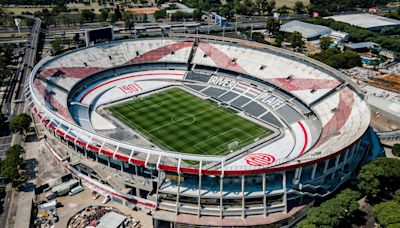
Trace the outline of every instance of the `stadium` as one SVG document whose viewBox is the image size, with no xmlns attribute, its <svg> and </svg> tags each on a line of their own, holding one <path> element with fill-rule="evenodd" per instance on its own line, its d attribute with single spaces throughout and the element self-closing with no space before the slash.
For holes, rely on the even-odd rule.
<svg viewBox="0 0 400 228">
<path fill-rule="evenodd" d="M 302 55 L 267 45 L 237 39 L 191 34 L 172 34 L 168 37 L 117 41 L 86 47 L 43 59 L 34 68 L 25 89 L 37 132 L 46 140 L 46 150 L 64 167 L 86 186 L 110 197 L 114 201 L 132 208 L 138 206 L 150 209 L 154 227 L 206 226 L 259 226 L 263 225 L 290 226 L 303 217 L 315 200 L 327 196 L 351 178 L 362 163 L 375 156 L 373 134 L 369 128 L 370 112 L 362 91 L 337 70 Z"/>
</svg>

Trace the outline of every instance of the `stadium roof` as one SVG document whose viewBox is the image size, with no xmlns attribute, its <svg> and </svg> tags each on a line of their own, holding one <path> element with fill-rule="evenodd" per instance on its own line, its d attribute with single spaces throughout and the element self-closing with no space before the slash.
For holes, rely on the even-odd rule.
<svg viewBox="0 0 400 228">
<path fill-rule="evenodd" d="M 316 25 L 299 21 L 295 20 L 290 22 L 289 22 L 281 26 L 280 31 L 288 32 L 292 32 L 297 31 L 301 33 L 303 37 L 303 38 L 308 39 L 316 37 L 330 33 L 332 29 L 328 27 L 319 25 Z"/>
<path fill-rule="evenodd" d="M 379 46 L 379 44 L 372 42 L 359 42 L 361 43 L 356 43 L 346 44 L 345 46 L 350 49 L 359 49 L 368 48 L 376 46 Z"/>
<path fill-rule="evenodd" d="M 364 28 L 371 29 L 380 29 L 387 26 L 400 26 L 400 20 L 397 20 L 380 16 L 369 14 L 349 14 L 347 15 L 339 15 L 327 17 L 325 18 L 330 18 L 336 21 L 344 22 L 347 23 Z"/>
</svg>

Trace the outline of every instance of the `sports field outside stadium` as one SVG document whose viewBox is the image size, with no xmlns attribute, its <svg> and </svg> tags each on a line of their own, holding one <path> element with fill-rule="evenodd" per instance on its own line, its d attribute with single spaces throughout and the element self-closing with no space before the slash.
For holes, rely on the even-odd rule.
<svg viewBox="0 0 400 228">
<path fill-rule="evenodd" d="M 234 111 L 230 109 L 219 107 L 215 102 L 208 100 L 204 100 L 188 92 L 178 88 L 170 88 L 148 96 L 130 101 L 110 107 L 111 113 L 123 123 L 144 135 L 160 148 L 168 150 L 195 154 L 214 155 L 223 155 L 247 145 L 257 139 L 263 138 L 273 133 L 273 131 L 238 115 Z"/>
</svg>

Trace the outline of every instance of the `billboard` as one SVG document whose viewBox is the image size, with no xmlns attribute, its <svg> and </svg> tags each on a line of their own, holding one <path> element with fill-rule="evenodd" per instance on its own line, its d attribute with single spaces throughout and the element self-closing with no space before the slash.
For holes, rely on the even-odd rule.
<svg viewBox="0 0 400 228">
<path fill-rule="evenodd" d="M 113 31 L 113 27 L 111 26 L 107 26 L 109 27 L 105 27 L 93 29 L 89 29 L 85 30 L 85 34 L 86 46 L 94 45 L 95 44 L 105 42 L 109 42 L 113 40 L 114 36 Z"/>
</svg>

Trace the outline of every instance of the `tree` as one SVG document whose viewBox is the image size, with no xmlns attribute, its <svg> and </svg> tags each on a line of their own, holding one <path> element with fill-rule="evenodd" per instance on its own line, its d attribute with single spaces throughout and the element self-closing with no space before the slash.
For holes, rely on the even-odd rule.
<svg viewBox="0 0 400 228">
<path fill-rule="evenodd" d="M 276 1 L 274 0 L 269 0 L 268 3 L 267 7 L 266 8 L 266 12 L 267 10 L 268 14 L 272 14 L 272 12 L 276 5 Z"/>
<path fill-rule="evenodd" d="M 268 0 L 255 0 L 256 8 L 258 8 L 259 14 L 262 15 L 263 15 L 267 8 L 268 4 Z"/>
<path fill-rule="evenodd" d="M 193 19 L 199 21 L 201 20 L 202 15 L 202 11 L 199 9 L 195 9 L 193 13 Z"/>
<path fill-rule="evenodd" d="M 30 124 L 32 120 L 31 120 L 30 116 L 25 113 L 22 113 L 17 116 L 11 119 L 9 124 L 11 131 L 12 131 L 16 133 L 24 134 L 29 128 Z"/>
<path fill-rule="evenodd" d="M 52 51 L 55 53 L 57 53 L 61 51 L 63 47 L 61 38 L 57 38 L 52 41 L 51 42 Z"/>
<path fill-rule="evenodd" d="M 288 6 L 284 5 L 282 6 L 281 7 L 277 9 L 277 12 L 283 15 L 286 14 L 288 14 L 290 9 Z"/>
<path fill-rule="evenodd" d="M 331 43 L 331 38 L 329 37 L 321 37 L 320 40 L 320 47 L 323 51 L 324 50 L 328 49 Z"/>
<path fill-rule="evenodd" d="M 109 14 L 109 13 L 108 9 L 104 8 L 100 10 L 100 20 L 103 21 L 107 21 Z"/>
<path fill-rule="evenodd" d="M 190 16 L 190 15 L 184 12 L 179 10 L 180 11 L 177 11 L 171 15 L 171 20 L 173 21 L 177 21 L 181 20 L 185 18 L 189 18 Z"/>
<path fill-rule="evenodd" d="M 374 206 L 372 210 L 372 213 L 374 217 L 382 227 L 400 227 L 400 203 L 392 201 L 390 201 L 386 202 L 380 203 Z"/>
<path fill-rule="evenodd" d="M 114 21 L 118 21 L 122 19 L 122 12 L 121 14 L 118 4 L 114 12 L 114 15 L 116 20 Z"/>
<path fill-rule="evenodd" d="M 357 200 L 359 200 L 362 195 L 358 192 L 354 191 L 350 189 L 345 189 L 334 198 L 331 199 L 324 202 L 318 207 L 311 208 L 308 212 L 308 216 L 298 224 L 298 227 L 338 227 L 342 224 L 348 219 L 353 217 L 359 206 Z"/>
<path fill-rule="evenodd" d="M 0 113 L 0 130 L 1 128 L 0 133 L 1 136 L 1 131 L 4 130 L 7 126 L 6 122 L 7 120 L 3 113 Z"/>
<path fill-rule="evenodd" d="M 18 169 L 22 163 L 23 159 L 22 160 L 21 156 L 24 152 L 24 149 L 19 145 L 15 145 L 11 147 L 6 151 L 6 158 L 2 161 L 0 163 L 0 167 L 1 167 L 0 171 L 0 175 L 3 177 L 7 178 L 12 181 L 13 181 L 17 180 L 20 176 Z"/>
<path fill-rule="evenodd" d="M 163 4 L 168 2 L 170 0 L 157 0 L 156 3 L 158 6 L 159 6 Z"/>
<path fill-rule="evenodd" d="M 310 56 L 310 57 L 322 62 L 335 68 L 340 69 L 347 69 L 352 68 L 357 66 L 361 66 L 361 59 L 359 55 L 355 52 L 351 51 L 348 50 L 342 53 L 339 49 L 335 48 L 330 48 L 321 52 Z"/>
<path fill-rule="evenodd" d="M 156 20 L 161 19 L 166 17 L 166 11 L 165 9 L 161 9 L 156 11 L 155 10 L 154 17 Z"/>
<path fill-rule="evenodd" d="M 296 1 L 294 6 L 293 9 L 297 14 L 301 14 L 305 13 L 305 8 L 304 3 L 300 1 Z"/>
<path fill-rule="evenodd" d="M 3 69 L 5 70 L 0 71 L 0 80 L 2 80 L 2 81 L 10 79 L 14 74 L 11 70 L 7 69 Z"/>
<path fill-rule="evenodd" d="M 134 28 L 136 21 L 136 16 L 132 16 L 130 17 L 125 19 L 125 28 L 129 30 L 133 30 L 131 29 Z"/>
<path fill-rule="evenodd" d="M 32 27 L 34 24 L 34 20 L 29 18 L 23 18 L 22 21 L 22 23 L 28 27 Z"/>
<path fill-rule="evenodd" d="M 80 41 L 80 36 L 79 32 L 77 33 L 75 33 L 73 37 L 73 40 L 77 45 Z"/>
<path fill-rule="evenodd" d="M 357 186 L 363 194 L 367 196 L 367 199 L 378 199 L 385 193 L 389 193 L 394 191 L 400 188 L 400 160 L 395 158 L 376 158 L 376 159 L 363 166 L 360 171 L 357 177 Z"/>
<path fill-rule="evenodd" d="M 400 203 L 400 189 L 399 189 L 397 190 L 396 190 L 393 196 L 393 200 L 399 203 Z"/>
<path fill-rule="evenodd" d="M 64 12 L 68 11 L 67 10 L 67 7 L 65 3 L 63 2 L 57 2 L 57 3 L 52 9 L 52 13 L 57 14 Z"/>
<path fill-rule="evenodd" d="M 88 22 L 92 22 L 94 20 L 95 16 L 95 15 L 91 10 L 87 9 L 83 9 L 82 11 L 81 9 L 81 17 L 82 17 L 84 21 Z"/>
<path fill-rule="evenodd" d="M 279 21 L 275 19 L 268 19 L 266 23 L 266 28 L 270 33 L 275 34 L 278 30 L 279 32 L 280 25 Z"/>
<path fill-rule="evenodd" d="M 304 42 L 302 38 L 302 34 L 300 32 L 294 31 L 296 32 L 291 33 L 288 38 L 288 42 L 291 43 L 291 46 L 296 49 L 302 47 L 304 44 Z"/>
<path fill-rule="evenodd" d="M 234 12 L 235 14 L 233 7 L 232 9 L 232 5 L 226 5 L 228 4 L 224 5 L 223 5 L 218 8 L 218 11 L 219 15 L 220 15 L 228 19 L 230 19 L 234 17 Z"/>
<path fill-rule="evenodd" d="M 394 147 L 393 145 L 392 151 L 393 155 L 398 156 L 400 156 L 400 144 L 394 144 Z"/>
<path fill-rule="evenodd" d="M 234 2 L 234 12 L 235 10 L 236 14 L 241 15 L 247 15 L 251 14 L 252 10 L 251 12 L 251 7 L 248 5 L 247 5 L 240 1 L 236 0 Z"/>
</svg>

